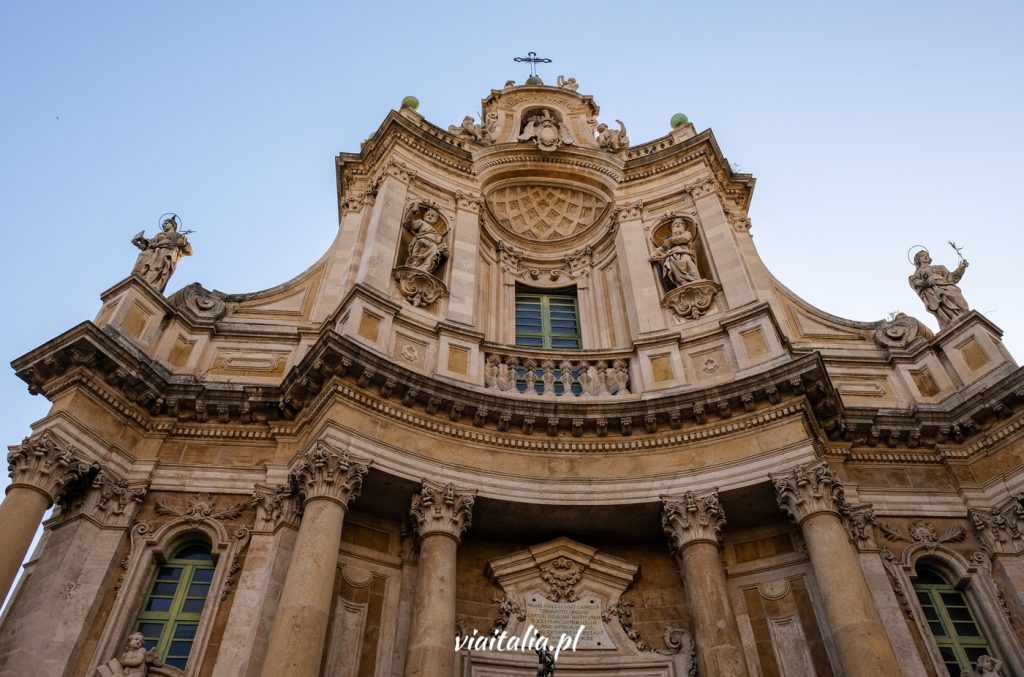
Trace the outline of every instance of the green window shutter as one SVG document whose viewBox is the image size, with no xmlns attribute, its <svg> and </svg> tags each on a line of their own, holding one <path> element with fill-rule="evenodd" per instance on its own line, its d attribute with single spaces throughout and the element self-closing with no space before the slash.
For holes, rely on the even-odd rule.
<svg viewBox="0 0 1024 677">
<path fill-rule="evenodd" d="M 517 291 L 515 309 L 516 333 L 516 345 L 526 347 L 565 349 L 579 349 L 581 345 L 581 337 L 577 299 L 575 295 L 561 294 L 545 294 Z"/>
<path fill-rule="evenodd" d="M 209 548 L 201 544 L 190 544 L 178 549 L 174 556 L 164 564 L 158 566 L 147 596 L 136 619 L 135 631 L 143 633 L 146 649 L 156 648 L 163 663 L 184 670 L 195 638 L 196 632 L 209 592 L 215 567 Z"/>
<path fill-rule="evenodd" d="M 915 593 L 948 672 L 957 675 L 964 671 L 972 671 L 980 655 L 991 654 L 990 647 L 964 594 L 954 588 L 937 572 L 931 569 L 923 568 L 918 570 L 918 577 L 914 584 Z"/>
</svg>

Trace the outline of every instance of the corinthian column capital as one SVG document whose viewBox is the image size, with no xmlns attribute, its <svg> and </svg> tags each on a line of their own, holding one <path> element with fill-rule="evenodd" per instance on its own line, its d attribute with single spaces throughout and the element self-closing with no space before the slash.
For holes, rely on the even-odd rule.
<svg viewBox="0 0 1024 677">
<path fill-rule="evenodd" d="M 838 516 L 840 509 L 844 502 L 844 491 L 836 473 L 829 468 L 827 460 L 823 458 L 808 466 L 798 465 L 786 473 L 769 475 L 775 489 L 780 508 L 790 516 L 798 525 L 811 516 L 820 513 L 832 513 Z"/>
<path fill-rule="evenodd" d="M 47 430 L 38 435 L 26 438 L 22 443 L 8 452 L 8 472 L 12 481 L 8 489 L 21 486 L 34 490 L 44 495 L 51 505 L 62 497 L 67 486 L 84 477 L 92 467 L 88 462 L 82 460 L 79 450 L 69 443 L 61 441 L 51 431 Z"/>
<path fill-rule="evenodd" d="M 452 482 L 442 485 L 423 480 L 420 493 L 413 495 L 410 510 L 411 523 L 419 540 L 433 534 L 445 534 L 459 541 L 471 524 L 472 510 L 475 500 L 475 492 L 458 492 Z"/>
<path fill-rule="evenodd" d="M 662 497 L 663 504 L 662 523 L 663 528 L 670 541 L 670 546 L 673 552 L 677 551 L 695 542 L 708 542 L 718 546 L 721 540 L 721 531 L 726 522 L 724 514 L 718 499 L 717 489 L 698 495 L 689 490 L 679 497 Z"/>
<path fill-rule="evenodd" d="M 360 494 L 363 480 L 368 471 L 369 462 L 362 462 L 352 457 L 348 449 L 339 450 L 332 447 L 322 440 L 318 440 L 315 446 L 302 454 L 289 475 L 289 483 L 304 503 L 318 499 L 332 500 L 346 509 L 350 501 Z"/>
</svg>

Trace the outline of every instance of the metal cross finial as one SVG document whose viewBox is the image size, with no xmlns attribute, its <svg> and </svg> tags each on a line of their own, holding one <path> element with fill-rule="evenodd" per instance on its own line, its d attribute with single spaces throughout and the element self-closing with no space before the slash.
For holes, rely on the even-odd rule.
<svg viewBox="0 0 1024 677">
<path fill-rule="evenodd" d="M 526 57 L 515 57 L 514 62 L 526 62 L 530 63 L 531 71 L 531 76 L 536 76 L 536 63 L 550 63 L 553 61 L 549 58 L 538 58 L 535 52 L 530 51 Z"/>
</svg>

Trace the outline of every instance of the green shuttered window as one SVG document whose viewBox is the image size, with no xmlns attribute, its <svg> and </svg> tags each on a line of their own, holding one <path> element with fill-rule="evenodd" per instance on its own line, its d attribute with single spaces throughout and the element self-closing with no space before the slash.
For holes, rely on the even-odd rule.
<svg viewBox="0 0 1024 677">
<path fill-rule="evenodd" d="M 544 294 L 522 291 L 516 291 L 516 346 L 561 349 L 579 349 L 581 345 L 577 298 L 574 294 Z"/>
<path fill-rule="evenodd" d="M 143 633 L 146 649 L 156 648 L 162 662 L 180 669 L 184 669 L 196 635 L 196 631 L 209 593 L 215 567 L 209 547 L 199 543 L 192 543 L 179 548 L 170 560 L 158 566 L 148 595 L 136 620 L 135 631 Z"/>
<path fill-rule="evenodd" d="M 936 571 L 926 567 L 919 567 L 914 585 L 916 595 L 949 673 L 955 675 L 971 671 L 976 665 L 978 658 L 985 654 L 991 655 L 991 651 L 974 614 L 963 593 L 955 589 Z"/>
</svg>

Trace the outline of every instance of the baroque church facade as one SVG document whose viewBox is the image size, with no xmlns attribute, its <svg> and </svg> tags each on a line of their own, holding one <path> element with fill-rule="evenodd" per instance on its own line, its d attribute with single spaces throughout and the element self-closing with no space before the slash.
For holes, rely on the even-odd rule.
<svg viewBox="0 0 1024 677">
<path fill-rule="evenodd" d="M 756 253 L 747 216 L 755 179 L 731 170 L 713 135 L 676 116 L 667 136 L 633 146 L 623 124 L 600 123 L 598 106 L 570 77 L 548 87 L 536 77 L 489 93 L 479 116 L 444 129 L 425 120 L 408 98 L 356 152 L 336 157 L 339 227 L 335 243 L 304 274 L 266 291 L 228 295 L 193 283 L 165 297 L 167 280 L 192 246 L 172 215 L 153 238 L 137 235 L 138 260 L 131 275 L 102 294 L 99 314 L 12 362 L 17 375 L 53 408 L 8 455 L 12 483 L 0 508 L 0 593 L 12 595 L 0 624 L 0 675 L 507 677 L 546 674 L 533 647 L 540 637 L 572 637 L 555 662 L 555 674 L 579 677 L 1024 675 L 1024 378 L 991 322 L 968 306 L 957 284 L 967 264 L 949 270 L 919 252 L 910 282 L 942 327 L 936 334 L 907 314 L 865 324 L 814 309 L 773 277 Z M 48 507 L 55 506 L 16 589 L 10 588 Z"/>
</svg>

